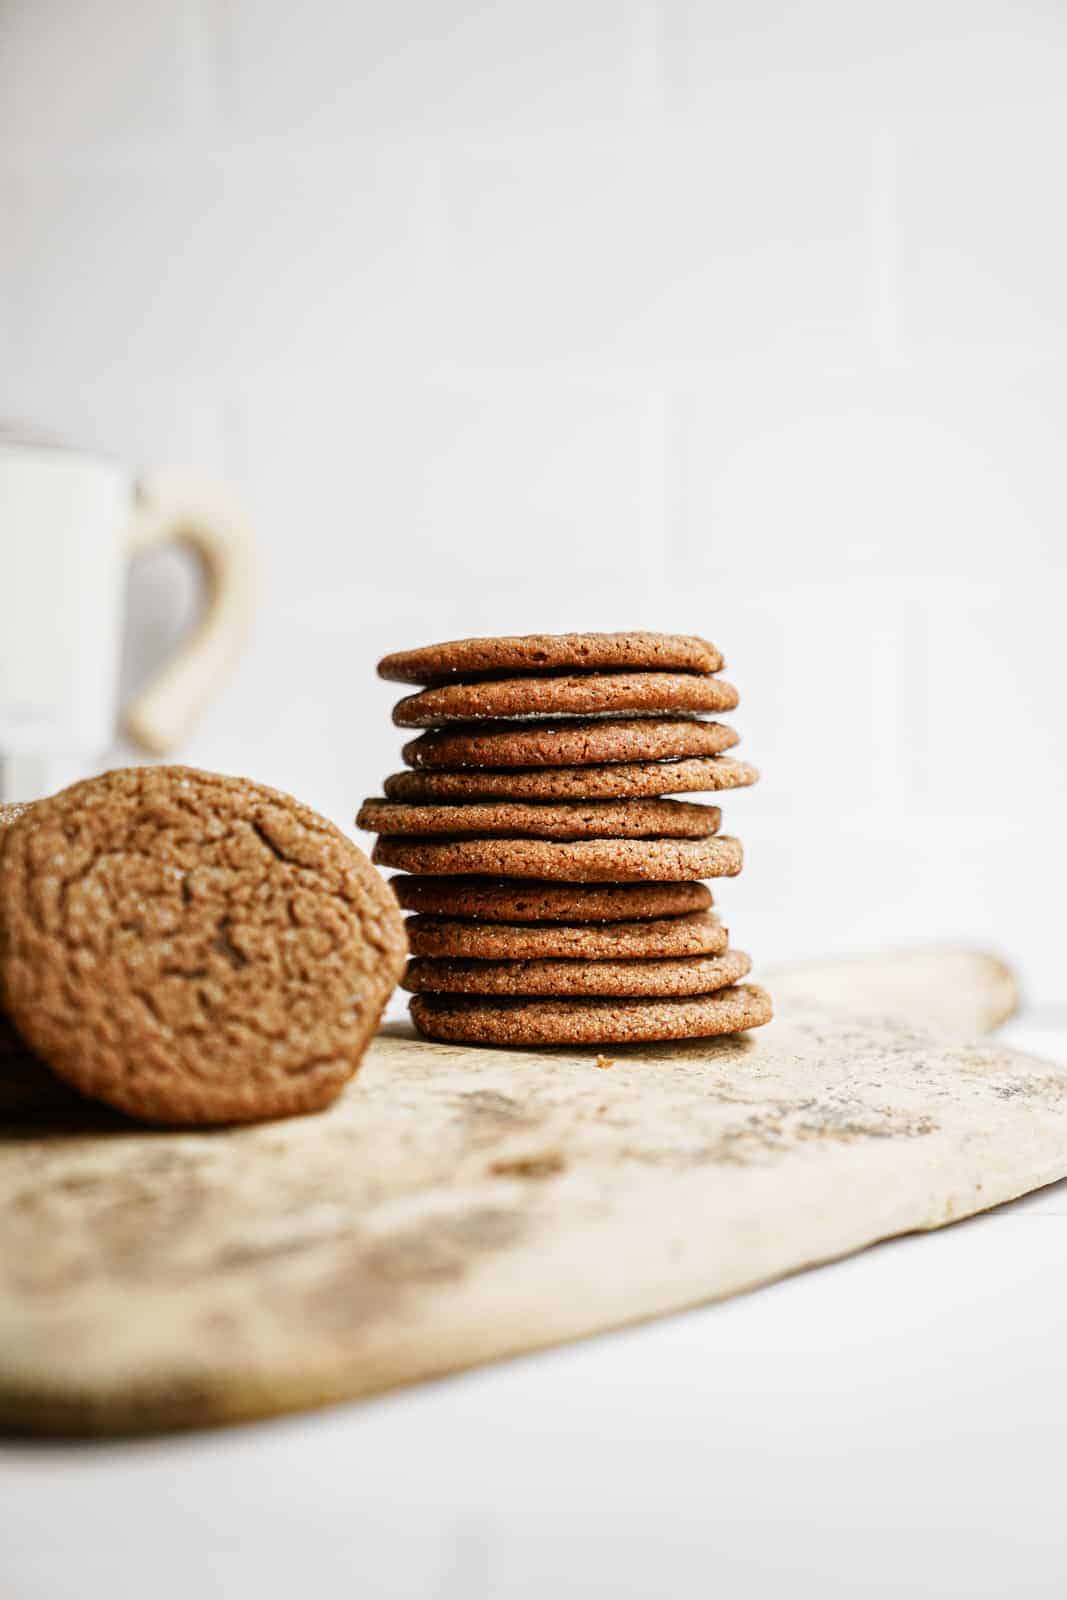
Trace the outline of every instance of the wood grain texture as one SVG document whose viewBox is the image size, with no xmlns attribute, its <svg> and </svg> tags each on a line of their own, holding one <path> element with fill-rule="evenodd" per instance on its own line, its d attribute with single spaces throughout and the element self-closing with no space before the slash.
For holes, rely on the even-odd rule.
<svg viewBox="0 0 1067 1600">
<path fill-rule="evenodd" d="M 851 967 L 845 996 L 873 984 L 883 1015 L 872 1021 L 848 1014 L 837 969 L 781 979 L 780 1019 L 747 1038 L 619 1049 L 604 1069 L 591 1049 L 531 1053 L 429 1045 L 397 1027 L 379 1037 L 357 1082 L 327 1114 L 262 1127 L 203 1133 L 146 1132 L 87 1110 L 81 1121 L 0 1130 L 0 1422 L 9 1429 L 93 1434 L 217 1424 L 348 1399 L 728 1295 L 904 1231 L 938 1227 L 1067 1173 L 1067 1070 L 996 1047 L 955 1043 L 916 1022 L 916 1009 L 941 1026 L 938 973 L 951 984 L 950 1020 L 986 1020 L 1001 971 L 978 956 L 949 952 L 896 966 Z"/>
</svg>

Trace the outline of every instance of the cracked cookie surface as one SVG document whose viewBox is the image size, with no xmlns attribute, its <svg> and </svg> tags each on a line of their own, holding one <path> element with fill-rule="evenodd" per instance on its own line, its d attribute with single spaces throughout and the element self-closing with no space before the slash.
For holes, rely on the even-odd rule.
<svg viewBox="0 0 1067 1600">
<path fill-rule="evenodd" d="M 249 1121 L 316 1110 L 330 1103 L 355 1071 L 403 966 L 406 942 L 395 897 L 361 852 L 332 824 L 292 798 L 249 781 L 178 767 L 146 767 L 106 773 L 39 803 L 7 830 L 0 862 L 0 997 L 20 1034 L 57 1074 L 81 1092 L 146 1121 L 187 1124 Z"/>
<path fill-rule="evenodd" d="M 35 1057 L 18 1034 L 9 1018 L 0 1009 L 0 1116 L 33 1113 L 76 1102 L 77 1096 Z M 2 803 L 0 807 L 0 842 L 6 828 L 28 812 L 30 806 L 20 803 Z"/>
</svg>

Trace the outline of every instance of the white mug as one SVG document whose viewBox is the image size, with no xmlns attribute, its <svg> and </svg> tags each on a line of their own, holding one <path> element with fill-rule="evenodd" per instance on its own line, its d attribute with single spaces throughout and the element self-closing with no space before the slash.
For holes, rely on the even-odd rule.
<svg viewBox="0 0 1067 1600">
<path fill-rule="evenodd" d="M 33 799 L 92 768 L 114 741 L 119 711 L 117 701 L 126 565 L 130 554 L 173 539 L 186 542 L 201 559 L 207 580 L 205 612 L 189 639 L 122 713 L 123 728 L 147 753 L 164 756 L 180 742 L 243 641 L 251 609 L 250 536 L 243 514 L 223 491 L 186 473 L 159 473 L 135 483 L 132 472 L 113 460 L 0 433 L 0 800 Z"/>
</svg>

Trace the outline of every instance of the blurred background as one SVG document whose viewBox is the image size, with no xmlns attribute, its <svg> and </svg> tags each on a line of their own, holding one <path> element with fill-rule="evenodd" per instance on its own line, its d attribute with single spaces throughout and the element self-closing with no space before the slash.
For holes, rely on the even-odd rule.
<svg viewBox="0 0 1067 1600">
<path fill-rule="evenodd" d="M 804 0 L 522 0 L 341 6 L 328 0 L 4 0 L 0 76 L 0 414 L 141 467 L 189 465 L 228 483 L 251 513 L 259 572 L 252 641 L 179 757 L 290 789 L 343 823 L 400 763 L 390 689 L 373 672 L 385 650 L 476 632 L 647 627 L 705 634 L 720 644 L 742 693 L 740 754 L 764 769 L 760 788 L 725 799 L 726 827 L 746 840 L 747 872 L 719 896 L 737 940 L 766 962 L 961 936 L 995 946 L 1019 966 L 1034 1006 L 1061 1005 L 1067 752 L 1060 660 L 1066 594 L 1067 238 L 1061 195 L 1067 120 L 1067 12 L 1051 0 Z M 137 560 L 130 576 L 123 689 L 143 682 L 197 613 L 195 570 L 166 550 Z"/>
</svg>

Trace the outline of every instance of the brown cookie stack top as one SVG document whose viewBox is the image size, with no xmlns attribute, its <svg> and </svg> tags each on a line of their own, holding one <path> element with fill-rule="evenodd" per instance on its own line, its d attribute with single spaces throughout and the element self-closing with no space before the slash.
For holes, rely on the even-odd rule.
<svg viewBox="0 0 1067 1600">
<path fill-rule="evenodd" d="M 757 781 L 756 769 L 728 754 L 738 735 L 714 716 L 737 707 L 738 691 L 721 676 L 722 653 L 702 638 L 635 632 L 467 639 L 395 653 L 379 662 L 379 676 L 418 687 L 393 709 L 396 725 L 420 731 L 402 750 L 408 770 L 385 779 L 385 798 L 365 800 L 356 823 L 379 836 L 372 859 L 402 872 L 391 882 L 405 910 L 412 957 L 404 980 L 417 1029 L 430 1038 L 492 1044 L 602 1043 L 708 1036 L 760 1025 L 772 1016 L 766 991 L 742 982 L 750 968 L 749 956 L 732 948 L 702 879 L 736 875 L 743 865 L 740 842 L 720 832 L 720 807 L 667 796 L 734 789 Z"/>
</svg>

